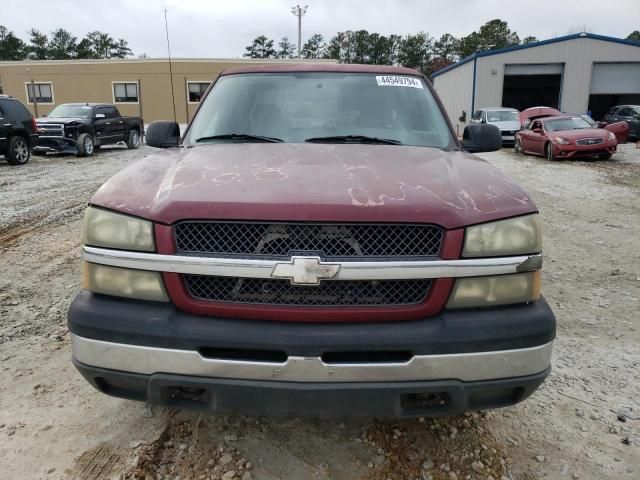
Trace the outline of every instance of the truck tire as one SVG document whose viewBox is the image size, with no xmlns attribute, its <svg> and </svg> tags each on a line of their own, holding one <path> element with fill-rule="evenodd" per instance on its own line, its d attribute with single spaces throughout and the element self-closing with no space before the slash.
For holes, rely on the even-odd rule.
<svg viewBox="0 0 640 480">
<path fill-rule="evenodd" d="M 87 133 L 83 133 L 78 136 L 77 143 L 78 156 L 82 157 L 89 156 L 93 155 L 95 148 L 95 143 L 93 137 Z"/>
<path fill-rule="evenodd" d="M 30 149 L 27 140 L 20 136 L 14 136 L 9 139 L 7 151 L 5 155 L 9 164 L 14 165 L 24 165 L 30 160 Z"/>
<path fill-rule="evenodd" d="M 133 129 L 130 132 L 129 137 L 126 143 L 128 149 L 138 149 L 140 145 L 140 136 L 138 131 Z"/>
</svg>

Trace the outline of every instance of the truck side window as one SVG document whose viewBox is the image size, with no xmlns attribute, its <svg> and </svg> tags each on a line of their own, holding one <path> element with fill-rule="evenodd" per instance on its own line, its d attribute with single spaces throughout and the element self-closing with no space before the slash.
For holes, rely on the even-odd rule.
<svg viewBox="0 0 640 480">
<path fill-rule="evenodd" d="M 114 107 L 105 107 L 106 115 L 107 118 L 112 118 L 110 119 L 117 118 L 120 116 L 116 108 Z"/>
</svg>

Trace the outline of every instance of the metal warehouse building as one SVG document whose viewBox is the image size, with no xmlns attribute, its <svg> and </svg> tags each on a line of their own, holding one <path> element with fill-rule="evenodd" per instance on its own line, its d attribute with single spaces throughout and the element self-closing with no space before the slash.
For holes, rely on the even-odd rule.
<svg viewBox="0 0 640 480">
<path fill-rule="evenodd" d="M 213 79 L 225 69 L 237 66 L 271 63 L 287 63 L 304 62 L 304 60 L 258 60 L 243 58 L 239 59 L 172 59 L 171 65 L 167 59 L 70 60 L 0 62 L 0 80 L 4 93 L 19 99 L 37 116 L 49 113 L 55 106 L 63 103 L 84 102 L 114 103 L 123 115 L 141 116 L 147 122 L 162 119 L 173 119 L 173 99 L 175 98 L 176 119 L 180 123 L 186 123 L 196 109 L 202 95 Z"/>
<path fill-rule="evenodd" d="M 502 106 L 521 110 L 534 106 L 550 106 L 565 112 L 582 113 L 591 112 L 594 119 L 600 119 L 611 106 L 622 104 L 640 104 L 640 43 L 588 33 L 581 33 L 499 50 L 479 52 L 435 73 L 433 77 L 433 83 L 449 114 L 452 124 L 461 131 L 476 110 L 480 108 Z"/>
</svg>

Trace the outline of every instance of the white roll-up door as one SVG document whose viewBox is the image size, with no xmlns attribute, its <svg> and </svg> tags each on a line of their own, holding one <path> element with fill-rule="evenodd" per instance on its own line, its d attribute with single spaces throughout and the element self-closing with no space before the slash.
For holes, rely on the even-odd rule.
<svg viewBox="0 0 640 480">
<path fill-rule="evenodd" d="M 634 63 L 593 63 L 591 82 L 591 94 L 640 94 L 640 62 Z"/>
</svg>

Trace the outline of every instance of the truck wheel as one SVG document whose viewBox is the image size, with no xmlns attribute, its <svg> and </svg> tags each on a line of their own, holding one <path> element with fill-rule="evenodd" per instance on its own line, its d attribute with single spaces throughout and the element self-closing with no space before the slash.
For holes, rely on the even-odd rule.
<svg viewBox="0 0 640 480">
<path fill-rule="evenodd" d="M 93 138 L 89 133 L 83 133 L 78 136 L 77 143 L 78 156 L 90 156 L 94 153 L 95 147 Z"/>
<path fill-rule="evenodd" d="M 23 137 L 19 136 L 14 136 L 9 139 L 7 152 L 6 153 L 6 158 L 9 164 L 14 165 L 24 165 L 29 161 L 30 157 L 30 151 L 29 146 L 27 142 Z"/>
<path fill-rule="evenodd" d="M 140 139 L 139 132 L 136 130 L 131 130 L 130 133 L 129 138 L 127 141 L 127 148 L 130 149 L 138 149 L 140 145 Z"/>
</svg>

